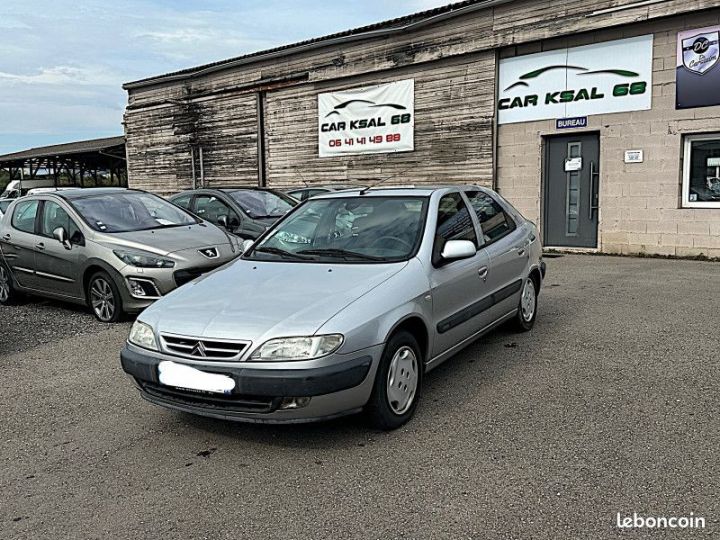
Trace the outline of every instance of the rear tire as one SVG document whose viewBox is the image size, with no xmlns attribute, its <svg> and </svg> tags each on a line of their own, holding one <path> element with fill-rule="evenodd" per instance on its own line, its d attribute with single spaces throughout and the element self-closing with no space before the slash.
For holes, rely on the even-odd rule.
<svg viewBox="0 0 720 540">
<path fill-rule="evenodd" d="M 532 276 L 528 276 L 523 286 L 519 303 L 518 310 L 515 321 L 515 326 L 519 331 L 524 332 L 530 331 L 533 327 L 537 318 L 538 298 L 538 288 L 536 283 Z"/>
<path fill-rule="evenodd" d="M 399 428 L 410 420 L 414 414 L 419 400 L 423 373 L 423 360 L 418 343 L 414 336 L 408 332 L 402 331 L 393 335 L 388 341 L 382 355 L 375 379 L 372 395 L 366 407 L 365 414 L 373 427 L 383 430 L 393 430 Z"/>
<path fill-rule="evenodd" d="M 88 283 L 86 294 L 88 304 L 96 318 L 101 322 L 106 323 L 113 323 L 118 322 L 121 318 L 123 313 L 122 302 L 122 298 L 114 281 L 105 271 L 99 271 L 92 276 Z"/>
<path fill-rule="evenodd" d="M 14 305 L 19 299 L 20 295 L 15 288 L 9 269 L 3 262 L 0 262 L 0 305 Z"/>
</svg>

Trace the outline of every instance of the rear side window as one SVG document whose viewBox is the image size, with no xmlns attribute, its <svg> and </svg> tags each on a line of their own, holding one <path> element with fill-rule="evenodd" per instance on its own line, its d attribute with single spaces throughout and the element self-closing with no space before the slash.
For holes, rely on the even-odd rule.
<svg viewBox="0 0 720 540">
<path fill-rule="evenodd" d="M 490 244 L 502 238 L 515 230 L 516 226 L 514 221 L 502 208 L 497 201 L 485 193 L 477 191 L 475 192 L 465 192 L 479 220 L 485 243 Z"/>
<path fill-rule="evenodd" d="M 35 224 L 39 203 L 40 202 L 36 200 L 20 202 L 15 206 L 12 219 L 12 227 L 23 232 L 31 233 L 35 233 Z"/>
</svg>

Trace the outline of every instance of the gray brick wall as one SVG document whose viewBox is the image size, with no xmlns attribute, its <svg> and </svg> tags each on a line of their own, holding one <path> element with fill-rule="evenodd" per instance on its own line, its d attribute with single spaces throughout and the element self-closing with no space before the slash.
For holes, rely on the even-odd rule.
<svg viewBox="0 0 720 540">
<path fill-rule="evenodd" d="M 654 33 L 653 110 L 596 116 L 589 119 L 588 131 L 599 131 L 601 139 L 601 161 L 599 250 L 608 253 L 634 254 L 641 253 L 665 255 L 720 257 L 720 209 L 681 209 L 683 135 L 697 133 L 720 132 L 720 107 L 683 110 L 675 110 L 675 76 L 677 31 L 720 24 L 720 10 L 709 10 L 681 17 L 674 17 L 655 22 L 636 24 L 603 32 L 596 32 L 574 37 L 572 46 Z M 499 126 L 496 187 L 527 216 L 542 226 L 541 207 L 542 136 L 556 134 L 553 120 Z M 631 149 L 644 149 L 645 159 L 643 164 L 624 164 L 624 152 Z M 543 46 L 544 50 L 560 47 L 567 43 L 548 41 Z"/>
</svg>

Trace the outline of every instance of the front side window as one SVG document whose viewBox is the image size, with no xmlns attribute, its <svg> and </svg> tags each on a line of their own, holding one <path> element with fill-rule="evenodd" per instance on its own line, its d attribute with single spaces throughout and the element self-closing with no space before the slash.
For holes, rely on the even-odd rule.
<svg viewBox="0 0 720 540">
<path fill-rule="evenodd" d="M 188 194 L 186 195 L 180 196 L 170 201 L 174 204 L 182 207 L 186 209 L 190 209 L 190 202 L 192 198 L 192 194 Z"/>
<path fill-rule="evenodd" d="M 346 198 L 312 199 L 283 221 L 256 247 L 244 256 L 254 260 L 284 260 L 314 262 L 343 262 L 356 263 L 379 262 L 397 262 L 409 259 L 417 252 L 422 238 L 427 205 L 427 199 L 422 197 L 394 197 L 356 196 Z"/>
<path fill-rule="evenodd" d="M 39 203 L 37 200 L 18 202 L 13 212 L 12 223 L 13 228 L 24 232 L 31 233 L 35 233 L 35 224 Z"/>
<path fill-rule="evenodd" d="M 111 233 L 130 232 L 192 225 L 197 224 L 198 220 L 185 211 L 158 196 L 142 192 L 127 191 L 81 197 L 72 200 L 72 206 L 91 228 L 102 233 Z"/>
<path fill-rule="evenodd" d="M 196 198 L 195 205 L 195 213 L 200 217 L 216 225 L 220 226 L 221 217 L 227 219 L 228 226 L 234 229 L 240 225 L 240 221 L 235 211 L 228 207 L 225 203 L 214 196 L 206 195 L 201 195 Z"/>
<path fill-rule="evenodd" d="M 7 209 L 12 201 L 8 200 L 3 200 L 5 201 L 0 201 L 0 212 L 4 212 L 3 213 L 7 211 Z"/>
<path fill-rule="evenodd" d="M 479 191 L 475 191 L 466 193 L 471 205 L 477 216 L 480 223 L 484 241 L 487 244 L 494 242 L 505 236 L 514 230 L 516 226 L 513 220 L 506 213 L 502 208 L 499 203 L 486 193 Z"/>
<path fill-rule="evenodd" d="M 435 237 L 432 256 L 433 264 L 438 265 L 441 261 L 441 255 L 447 241 L 454 240 L 465 240 L 473 242 L 477 248 L 478 244 L 476 232 L 470 213 L 464 201 L 459 193 L 452 193 L 442 197 L 439 203 L 437 227 Z"/>
<path fill-rule="evenodd" d="M 240 190 L 228 192 L 232 198 L 242 209 L 246 213 L 252 218 L 273 218 L 282 217 L 293 208 L 296 204 L 292 199 L 284 197 L 272 192 L 255 190 Z"/>
<path fill-rule="evenodd" d="M 720 208 L 720 134 L 714 135 L 688 136 L 685 141 L 685 150 L 683 188 L 683 201 L 685 207 L 701 207 Z"/>
<path fill-rule="evenodd" d="M 467 240 L 472 242 L 477 245 L 477 239 L 475 229 L 469 212 L 467 206 L 458 192 L 443 196 L 440 201 L 438 211 L 437 237 L 445 241 L 452 240 Z"/>
<path fill-rule="evenodd" d="M 81 236 L 80 230 L 64 209 L 56 203 L 51 201 L 46 201 L 43 206 L 41 226 L 41 235 L 48 237 L 53 237 L 53 232 L 58 228 L 64 228 L 70 241 L 74 243 L 78 242 Z"/>
</svg>

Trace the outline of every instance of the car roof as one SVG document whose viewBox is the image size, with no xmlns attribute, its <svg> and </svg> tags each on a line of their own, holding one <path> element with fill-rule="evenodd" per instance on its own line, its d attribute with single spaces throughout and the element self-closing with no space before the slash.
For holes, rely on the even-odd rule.
<svg viewBox="0 0 720 540">
<path fill-rule="evenodd" d="M 36 195 L 53 195 L 70 200 L 91 196 L 105 194 L 112 194 L 123 193 L 131 191 L 137 192 L 139 190 L 131 190 L 126 188 L 110 187 L 102 187 L 100 188 L 78 188 L 46 193 L 39 193 Z"/>
<path fill-rule="evenodd" d="M 434 192 L 476 189 L 483 189 L 479 186 L 475 185 L 446 185 L 444 186 L 389 186 L 385 187 L 381 186 L 369 188 L 355 188 L 338 191 L 333 191 L 316 196 L 314 199 L 319 199 L 340 198 L 350 196 L 372 196 L 376 197 L 387 196 L 401 196 L 430 197 Z"/>
<path fill-rule="evenodd" d="M 230 193 L 242 191 L 259 191 L 276 193 L 278 191 L 270 187 L 248 186 L 238 186 L 236 187 L 201 187 L 199 188 L 186 190 L 169 196 L 170 197 L 195 193 L 212 192 Z"/>
</svg>

